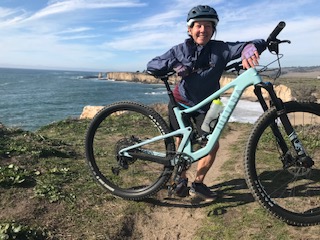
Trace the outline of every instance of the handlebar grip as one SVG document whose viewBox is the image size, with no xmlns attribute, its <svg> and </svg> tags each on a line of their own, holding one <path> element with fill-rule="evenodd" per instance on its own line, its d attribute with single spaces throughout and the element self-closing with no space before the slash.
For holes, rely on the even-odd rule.
<svg viewBox="0 0 320 240">
<path fill-rule="evenodd" d="M 275 29 L 272 32 L 269 36 L 267 40 L 267 42 L 269 42 L 276 39 L 277 36 L 282 30 L 286 25 L 287 24 L 283 21 L 279 22 Z"/>
</svg>

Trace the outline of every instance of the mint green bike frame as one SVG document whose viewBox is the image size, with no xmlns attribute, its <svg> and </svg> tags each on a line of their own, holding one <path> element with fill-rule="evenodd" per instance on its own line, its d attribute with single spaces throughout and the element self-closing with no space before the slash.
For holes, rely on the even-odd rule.
<svg viewBox="0 0 320 240">
<path fill-rule="evenodd" d="M 217 142 L 222 132 L 234 110 L 244 91 L 247 87 L 261 83 L 262 79 L 254 67 L 244 72 L 231 82 L 226 85 L 196 105 L 192 107 L 182 110 L 178 107 L 174 107 L 173 110 L 176 116 L 180 129 L 171 132 L 167 134 L 161 135 L 141 142 L 123 149 L 119 152 L 121 155 L 131 157 L 129 151 L 133 149 L 138 148 L 144 145 L 171 137 L 178 136 L 182 136 L 181 142 L 177 150 L 177 153 L 183 153 L 188 155 L 192 159 L 192 163 L 197 161 L 209 153 Z M 233 89 L 232 93 L 220 116 L 212 133 L 207 136 L 207 144 L 202 148 L 194 152 L 192 146 L 190 138 L 193 129 L 189 126 L 186 126 L 183 121 L 182 115 L 191 113 L 196 111 L 213 100 L 219 97 L 229 89 Z M 163 153 L 147 151 L 147 154 L 153 154 L 151 155 L 165 158 L 167 153 Z M 176 166 L 177 160 L 173 157 L 169 165 Z"/>
</svg>

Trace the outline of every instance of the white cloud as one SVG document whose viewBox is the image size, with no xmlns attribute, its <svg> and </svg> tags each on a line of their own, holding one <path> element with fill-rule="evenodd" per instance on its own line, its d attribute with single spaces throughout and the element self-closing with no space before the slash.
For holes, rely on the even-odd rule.
<svg viewBox="0 0 320 240">
<path fill-rule="evenodd" d="M 168 27 L 176 26 L 177 24 L 176 19 L 181 16 L 180 15 L 179 11 L 173 10 L 154 15 L 148 18 L 144 18 L 144 19 L 138 22 L 132 24 L 128 26 L 125 26 L 120 29 L 121 31 L 136 30 L 149 28 L 150 29 L 154 29 L 158 27 Z"/>
<path fill-rule="evenodd" d="M 93 29 L 89 27 L 78 27 L 76 28 L 70 28 L 66 30 L 61 31 L 57 34 L 75 33 L 83 32 L 88 31 Z"/>
<path fill-rule="evenodd" d="M 36 19 L 46 17 L 50 15 L 58 14 L 75 11 L 81 9 L 88 9 L 86 10 L 95 9 L 109 8 L 122 7 L 132 7 L 145 6 L 145 4 L 143 3 L 139 3 L 138 1 L 130 0 L 125 1 L 105 0 L 65 0 L 63 1 L 50 1 L 47 7 L 35 13 L 30 19 Z"/>
<path fill-rule="evenodd" d="M 5 27 L 13 25 L 19 22 L 27 17 L 27 12 L 22 9 L 17 9 L 1 8 L 0 6 L 0 28 L 3 27 Z"/>
<path fill-rule="evenodd" d="M 123 51 L 125 50 L 128 51 L 135 51 L 148 50 L 168 48 L 172 46 L 172 39 L 168 38 L 168 36 L 166 33 L 162 32 L 157 33 L 153 32 L 143 32 L 143 31 L 138 34 L 134 34 L 124 37 L 110 41 L 105 42 L 102 46 L 107 49 L 111 49 Z"/>
</svg>

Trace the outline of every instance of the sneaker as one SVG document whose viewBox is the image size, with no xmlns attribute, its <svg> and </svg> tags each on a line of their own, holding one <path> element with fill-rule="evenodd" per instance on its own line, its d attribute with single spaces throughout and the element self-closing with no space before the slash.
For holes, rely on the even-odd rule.
<svg viewBox="0 0 320 240">
<path fill-rule="evenodd" d="M 197 196 L 205 200 L 209 201 L 213 200 L 217 198 L 217 193 L 210 190 L 205 184 L 201 183 L 197 183 L 193 182 L 189 192 L 191 196 Z"/>
<path fill-rule="evenodd" d="M 187 185 L 188 183 L 188 179 L 182 178 L 181 178 L 178 183 L 175 189 L 175 194 L 179 197 L 184 197 L 188 196 L 188 189 Z"/>
</svg>

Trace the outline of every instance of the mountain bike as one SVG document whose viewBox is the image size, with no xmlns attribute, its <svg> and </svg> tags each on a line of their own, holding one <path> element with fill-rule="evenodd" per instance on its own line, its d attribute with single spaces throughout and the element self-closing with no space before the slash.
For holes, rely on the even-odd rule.
<svg viewBox="0 0 320 240">
<path fill-rule="evenodd" d="M 284 102 L 277 96 L 271 83 L 262 81 L 262 73 L 265 69 L 250 68 L 240 74 L 232 81 L 195 106 L 181 109 L 173 96 L 168 80 L 170 74 L 163 76 L 154 76 L 162 79 L 166 87 L 168 95 L 178 122 L 180 129 L 172 132 L 163 117 L 152 108 L 143 104 L 128 101 L 114 103 L 105 107 L 95 116 L 87 130 L 85 144 L 87 161 L 94 177 L 103 187 L 115 195 L 130 200 L 139 200 L 152 196 L 165 187 L 168 187 L 168 194 L 173 194 L 180 177 L 181 173 L 204 156 L 208 154 L 217 142 L 240 98 L 245 89 L 253 85 L 255 94 L 264 111 L 253 126 L 244 151 L 244 166 L 246 183 L 254 197 L 268 212 L 289 224 L 303 226 L 319 224 L 320 218 L 320 104 L 313 102 L 302 102 L 294 101 Z M 231 88 L 233 90 L 212 132 L 205 136 L 200 136 L 189 120 L 191 114 L 220 96 Z M 278 35 L 285 26 L 285 22 L 280 22 L 268 37 L 267 41 L 269 51 L 276 55 L 281 71 L 280 61 L 279 44 L 291 41 L 277 39 Z M 232 63 L 226 70 L 240 70 L 241 63 Z M 182 136 L 180 144 L 176 150 L 174 142 L 174 136 Z M 266 90 L 270 100 L 266 100 L 262 95 L 262 89 Z M 193 147 L 198 143 L 198 148 Z"/>
</svg>

